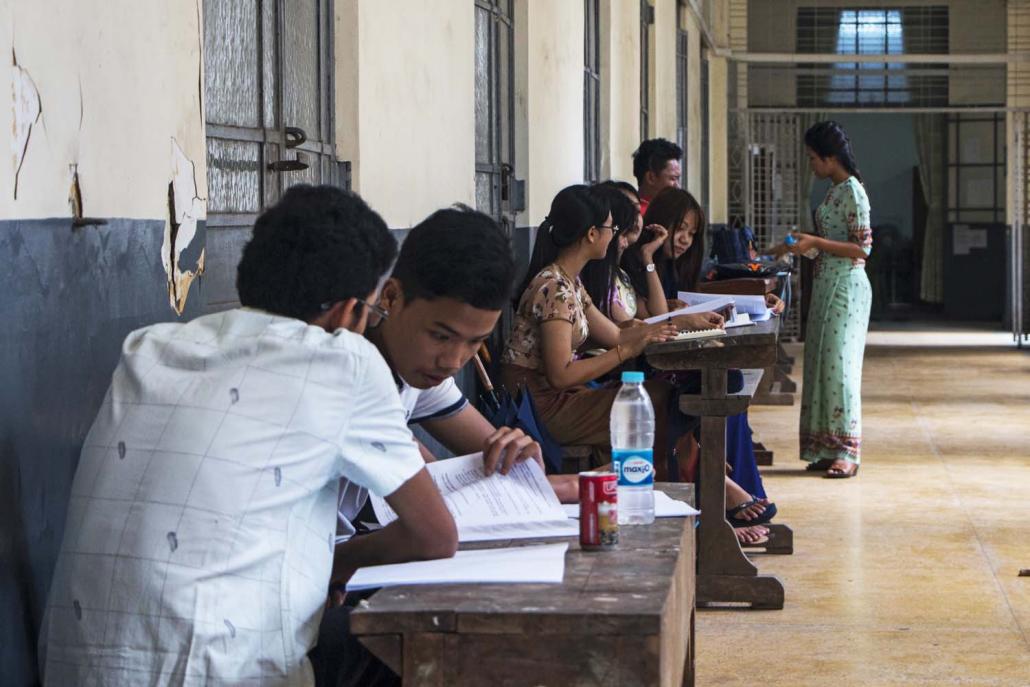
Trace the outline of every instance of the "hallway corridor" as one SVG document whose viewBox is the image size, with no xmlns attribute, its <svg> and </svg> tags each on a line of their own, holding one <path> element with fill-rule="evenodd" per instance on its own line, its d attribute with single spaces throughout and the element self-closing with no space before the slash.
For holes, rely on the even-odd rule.
<svg viewBox="0 0 1030 687">
<path fill-rule="evenodd" d="M 1017 576 L 1030 562 L 1030 353 L 997 345 L 998 337 L 919 332 L 916 347 L 911 332 L 872 332 L 865 356 L 863 465 L 858 479 L 829 481 L 802 471 L 796 434 L 800 398 L 801 348 L 791 348 L 798 362 L 791 377 L 799 382 L 798 402 L 792 407 L 755 407 L 751 416 L 756 437 L 776 452 L 775 466 L 767 468 L 765 486 L 779 507 L 778 521 L 791 525 L 796 535 L 794 556 L 755 556 L 761 571 L 779 576 L 787 592 L 783 611 L 703 610 L 697 618 L 698 686 L 749 687 L 962 685 L 1027 687 L 1030 683 L 1030 578 Z"/>
</svg>

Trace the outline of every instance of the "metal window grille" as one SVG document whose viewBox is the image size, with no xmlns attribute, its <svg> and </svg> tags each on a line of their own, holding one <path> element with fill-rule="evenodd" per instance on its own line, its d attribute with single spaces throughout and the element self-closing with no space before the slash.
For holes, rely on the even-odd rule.
<svg viewBox="0 0 1030 687">
<path fill-rule="evenodd" d="M 949 222 L 1005 222 L 1006 180 L 1005 119 L 1002 113 L 990 114 L 954 114 L 948 116 L 948 200 L 947 209 Z"/>
<path fill-rule="evenodd" d="M 677 144 L 684 150 L 682 175 L 685 179 L 687 175 L 687 166 L 689 158 L 687 153 L 688 107 L 688 80 L 689 58 L 688 54 L 689 42 L 689 36 L 680 23 L 677 29 L 676 56 L 676 134 Z"/>
<path fill-rule="evenodd" d="M 797 10 L 796 52 L 808 54 L 947 54 L 949 49 L 949 14 L 947 6 L 920 6 L 916 7 L 804 7 Z M 903 63 L 843 63 L 799 65 L 795 67 L 798 107 L 882 106 L 897 107 L 921 107 L 948 106 L 950 69 L 946 66 Z"/>
<path fill-rule="evenodd" d="M 654 9 L 648 0 L 641 0 L 640 7 L 640 136 L 642 140 L 648 138 L 649 133 L 650 51 L 651 26 L 654 20 Z"/>
<path fill-rule="evenodd" d="M 599 0 L 584 0 L 584 23 L 585 27 L 584 46 L 584 180 L 590 183 L 597 183 L 601 178 L 600 139 L 600 59 Z"/>
<path fill-rule="evenodd" d="M 701 64 L 701 191 L 701 202 L 708 214 L 710 208 L 710 124 L 709 61 L 706 53 L 702 47 Z"/>
</svg>

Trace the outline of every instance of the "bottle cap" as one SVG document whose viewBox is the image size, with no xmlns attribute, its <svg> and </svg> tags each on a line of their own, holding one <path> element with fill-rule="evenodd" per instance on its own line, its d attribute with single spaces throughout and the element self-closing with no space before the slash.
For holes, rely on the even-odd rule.
<svg viewBox="0 0 1030 687">
<path fill-rule="evenodd" d="M 623 371 L 621 377 L 621 381 L 624 383 L 640 383 L 644 382 L 644 373 L 639 371 Z"/>
</svg>

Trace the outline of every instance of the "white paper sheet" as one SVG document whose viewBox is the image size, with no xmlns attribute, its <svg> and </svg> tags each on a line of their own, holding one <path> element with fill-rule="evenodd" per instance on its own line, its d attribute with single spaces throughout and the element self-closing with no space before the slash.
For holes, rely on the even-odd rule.
<svg viewBox="0 0 1030 687">
<path fill-rule="evenodd" d="M 496 472 L 488 477 L 484 474 L 482 453 L 431 462 L 427 467 L 456 523 L 460 542 L 466 542 L 507 539 L 574 536 L 578 534 L 578 524 L 567 518 L 543 471 L 535 461 L 529 460 L 516 464 L 507 476 Z M 372 495 L 371 502 L 378 521 L 385 525 L 397 519 L 396 514 L 384 499 Z"/>
<path fill-rule="evenodd" d="M 677 298 L 690 306 L 699 305 L 709 302 L 729 298 L 733 300 L 736 310 L 751 315 L 762 314 L 768 310 L 764 296 L 689 292 L 678 292 Z"/>
<path fill-rule="evenodd" d="M 733 306 L 735 301 L 736 296 L 724 296 L 715 299 L 711 299 L 703 303 L 688 306 L 671 312 L 666 314 L 652 316 L 644 320 L 645 323 L 652 324 L 665 321 L 671 318 L 689 314 L 693 314 L 716 311 L 729 306 Z"/>
<path fill-rule="evenodd" d="M 564 574 L 564 559 L 568 543 L 463 551 L 458 551 L 454 558 L 366 567 L 356 571 L 347 584 L 348 591 L 403 585 L 502 583 L 562 583 Z"/>
<path fill-rule="evenodd" d="M 734 328 L 750 326 L 755 324 L 747 312 L 737 312 L 732 320 L 727 321 L 723 325 L 725 329 L 732 329 Z"/>
<path fill-rule="evenodd" d="M 655 500 L 655 517 L 686 517 L 692 515 L 699 515 L 700 511 L 696 510 L 683 501 L 677 500 L 670 497 L 664 492 L 656 489 L 654 492 Z M 579 518 L 579 504 L 562 504 L 563 509 L 570 518 Z"/>
</svg>

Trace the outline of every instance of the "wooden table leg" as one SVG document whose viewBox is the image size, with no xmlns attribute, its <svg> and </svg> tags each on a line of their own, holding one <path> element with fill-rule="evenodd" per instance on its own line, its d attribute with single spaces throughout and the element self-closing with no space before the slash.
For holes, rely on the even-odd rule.
<svg viewBox="0 0 1030 687">
<path fill-rule="evenodd" d="M 698 575 L 697 600 L 699 604 L 726 602 L 750 602 L 754 608 L 783 608 L 783 586 L 775 576 L 759 575 L 756 567 L 744 554 L 737 540 L 732 527 L 725 519 L 726 416 L 703 416 L 701 423 L 701 450 L 698 479 L 698 507 L 702 513 L 698 530 Z M 720 401 L 727 397 L 727 369 L 705 368 L 702 372 L 702 396 L 703 400 Z"/>
</svg>

